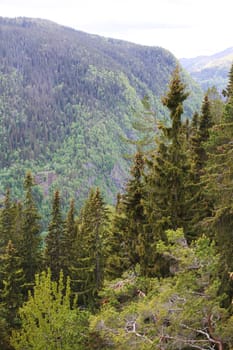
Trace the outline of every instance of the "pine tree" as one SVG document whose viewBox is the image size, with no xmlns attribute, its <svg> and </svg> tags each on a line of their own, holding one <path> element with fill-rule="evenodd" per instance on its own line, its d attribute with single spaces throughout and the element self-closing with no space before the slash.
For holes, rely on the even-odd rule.
<svg viewBox="0 0 233 350">
<path fill-rule="evenodd" d="M 18 249 L 21 259 L 22 263 L 22 267 L 25 275 L 26 283 L 29 287 L 33 286 L 35 273 L 39 271 L 41 267 L 41 247 L 40 226 L 39 221 L 40 217 L 33 198 L 33 188 L 34 184 L 32 174 L 28 173 L 26 176 L 24 184 L 25 192 L 25 198 L 23 203 L 22 212 L 22 235 L 19 244 L 19 249 Z"/>
<path fill-rule="evenodd" d="M 55 191 L 54 196 L 52 208 L 51 219 L 48 229 L 48 234 L 45 240 L 46 245 L 45 250 L 45 261 L 46 267 L 51 268 L 52 280 L 58 280 L 60 272 L 62 268 L 62 259 L 63 255 L 62 248 L 62 239 L 64 231 L 64 222 L 62 216 L 61 208 L 60 197 L 59 191 Z"/>
</svg>

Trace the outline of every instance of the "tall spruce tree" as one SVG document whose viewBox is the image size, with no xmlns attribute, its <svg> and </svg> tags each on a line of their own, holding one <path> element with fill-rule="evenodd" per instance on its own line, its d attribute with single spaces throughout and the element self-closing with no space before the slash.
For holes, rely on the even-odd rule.
<svg viewBox="0 0 233 350">
<path fill-rule="evenodd" d="M 144 161 L 142 152 L 137 152 L 135 156 L 134 163 L 131 169 L 131 178 L 126 185 L 125 192 L 122 196 L 121 211 L 121 215 L 118 216 L 118 220 L 115 220 L 115 226 L 112 231 L 121 235 L 121 241 L 117 243 L 121 246 L 122 251 L 121 256 L 122 263 L 123 262 L 122 258 L 125 257 L 124 261 L 128 268 L 135 268 L 136 265 L 139 265 L 141 274 L 145 276 L 149 274 L 150 248 L 152 243 L 150 238 L 144 230 L 146 218 L 145 216 L 143 203 L 144 197 Z"/>
<path fill-rule="evenodd" d="M 191 188 L 193 207 L 192 209 L 193 213 L 191 220 L 190 231 L 189 235 L 192 240 L 197 238 L 203 232 L 203 228 L 201 228 L 201 223 L 202 219 L 212 214 L 211 213 L 212 203 L 208 199 L 205 193 L 204 189 L 205 183 L 203 180 L 203 175 L 205 171 L 205 166 L 208 158 L 206 150 L 205 145 L 209 138 L 211 128 L 213 124 L 212 119 L 211 107 L 209 99 L 206 94 L 203 100 L 201 112 L 199 117 L 196 113 L 193 118 L 191 130 L 190 144 L 191 170 Z"/>
<path fill-rule="evenodd" d="M 200 118 L 198 131 L 197 135 L 198 141 L 194 151 L 196 155 L 196 160 L 195 158 L 196 165 L 196 169 L 199 173 L 199 178 L 203 171 L 203 170 L 207 157 L 206 151 L 204 147 L 204 143 L 208 142 L 210 129 L 213 125 L 211 112 L 211 108 L 208 96 L 206 94 L 205 96 L 202 104 L 202 108 Z"/>
<path fill-rule="evenodd" d="M 63 268 L 62 263 L 63 252 L 62 251 L 62 241 L 64 230 L 64 222 L 62 216 L 61 208 L 60 195 L 59 190 L 55 191 L 52 206 L 51 220 L 48 227 L 48 234 L 45 240 L 46 247 L 45 248 L 45 263 L 47 268 L 50 268 L 52 276 L 52 279 L 58 281 L 61 269 Z"/>
<path fill-rule="evenodd" d="M 75 242 L 77 238 L 77 226 L 75 220 L 75 207 L 74 200 L 71 200 L 70 205 L 69 212 L 68 210 L 67 216 L 64 223 L 64 228 L 63 233 L 61 237 L 61 263 L 63 271 L 64 276 L 66 277 L 71 274 L 69 272 L 75 258 Z"/>
<path fill-rule="evenodd" d="M 162 124 L 160 136 L 157 140 L 157 149 L 147 161 L 148 167 L 148 171 L 146 175 L 146 188 L 147 194 L 144 202 L 147 219 L 146 229 L 149 235 L 153 236 L 154 244 L 160 239 L 165 239 L 164 232 L 168 229 L 176 230 L 178 228 L 183 227 L 187 239 L 189 239 L 190 221 L 192 214 L 191 185 L 190 182 L 190 165 L 185 146 L 186 137 L 181 119 L 183 112 L 183 103 L 188 96 L 180 76 L 179 68 L 176 67 L 171 80 L 167 94 L 162 100 L 163 104 L 170 110 L 170 125 L 166 126 Z M 160 256 L 155 254 L 155 270 L 157 274 L 166 274 L 168 271 L 168 265 Z"/>
<path fill-rule="evenodd" d="M 33 286 L 35 273 L 36 273 L 40 270 L 42 258 L 41 253 L 41 245 L 40 226 L 39 222 L 40 218 L 33 196 L 33 186 L 35 185 L 33 179 L 32 175 L 30 172 L 26 174 L 24 185 L 25 193 L 25 198 L 23 203 L 22 214 L 22 222 L 21 226 L 22 234 L 19 244 L 19 248 L 18 250 L 21 258 L 23 271 L 24 271 L 26 283 L 29 287 Z"/>
<path fill-rule="evenodd" d="M 115 206 L 114 211 L 110 220 L 110 228 L 108 237 L 107 242 L 107 258 L 106 262 L 105 273 L 108 279 L 114 279 L 120 277 L 125 270 L 129 267 L 129 260 L 126 254 L 126 246 L 125 242 L 124 231 L 126 219 L 124 208 L 123 199 L 123 195 L 119 193 L 117 195 L 117 201 Z"/>
<path fill-rule="evenodd" d="M 92 189 L 90 192 L 89 196 L 82 209 L 78 221 L 78 230 L 76 244 L 76 261 L 72 268 L 71 280 L 72 282 L 72 289 L 78 293 L 80 302 L 89 304 L 90 306 L 94 301 L 96 296 L 102 285 L 104 277 L 104 270 L 106 258 L 106 240 L 108 225 L 108 210 L 107 210 L 101 194 L 98 188 L 96 190 Z"/>
<path fill-rule="evenodd" d="M 17 318 L 17 312 L 23 301 L 23 294 L 25 279 L 23 271 L 21 265 L 21 259 L 19 255 L 12 242 L 13 241 L 9 241 L 6 248 L 5 253 L 1 257 L 1 272 L 3 280 L 3 287 L 0 293 L 1 305 L 1 311 L 3 311 L 4 317 L 8 326 L 8 329 L 15 327 L 19 324 L 19 320 Z"/>
<path fill-rule="evenodd" d="M 10 191 L 11 190 L 7 189 L 5 195 L 3 206 L 3 208 L 0 213 L 0 251 L 5 251 L 6 246 L 9 240 L 13 240 L 12 239 L 14 228 L 14 217 L 15 213 L 14 212 L 14 208 L 13 204 L 11 200 Z"/>
<path fill-rule="evenodd" d="M 176 229 L 180 227 L 186 227 L 186 222 L 188 211 L 186 204 L 186 188 L 189 166 L 187 156 L 184 151 L 184 147 L 185 135 L 184 137 L 181 118 L 183 111 L 183 103 L 189 94 L 185 92 L 185 86 L 182 82 L 180 77 L 179 68 L 177 67 L 174 72 L 170 83 L 168 93 L 163 99 L 163 103 L 170 111 L 170 126 L 161 125 L 161 135 L 157 143 L 157 149 L 148 162 L 149 171 L 146 178 L 147 186 L 147 199 L 145 203 L 149 222 L 157 235 L 163 235 L 164 230 L 169 228 Z"/>
<path fill-rule="evenodd" d="M 232 258 L 233 254 L 233 247 L 232 245 L 233 237 L 233 158 L 233 75 L 233 64 L 229 76 L 229 82 L 226 91 L 226 102 L 222 119 L 213 127 L 207 147 L 209 158 L 207 163 L 206 176 L 206 193 L 214 205 L 212 217 L 208 218 L 205 222 L 210 229 L 217 243 L 218 249 L 221 256 L 221 267 L 220 271 L 222 279 L 222 283 L 221 292 L 225 292 L 228 296 L 226 300 L 226 304 L 230 305 L 233 295 L 233 281 L 229 279 L 229 272 L 233 271 L 233 262 Z"/>
<path fill-rule="evenodd" d="M 4 201 L 3 205 L 4 205 L 0 213 L 0 251 L 4 252 L 7 245 L 10 239 L 18 250 L 20 246 L 20 241 L 22 238 L 22 233 L 23 217 L 22 213 L 23 209 L 21 203 L 22 202 L 12 202 L 11 199 L 10 190 L 7 188 Z"/>
</svg>

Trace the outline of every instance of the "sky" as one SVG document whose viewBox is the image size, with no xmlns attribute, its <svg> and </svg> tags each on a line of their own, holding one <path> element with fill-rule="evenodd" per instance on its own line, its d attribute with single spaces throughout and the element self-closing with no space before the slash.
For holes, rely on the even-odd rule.
<svg viewBox="0 0 233 350">
<path fill-rule="evenodd" d="M 90 33 L 97 34 L 108 37 L 121 39 L 144 45 L 155 46 L 160 46 L 170 51 L 178 58 L 187 57 L 195 57 L 201 55 L 209 55 L 223 50 L 233 46 L 233 23 L 232 19 L 233 7 L 233 0 L 0 0 L 0 16 L 5 17 L 30 17 L 48 19 L 60 24 Z"/>
</svg>

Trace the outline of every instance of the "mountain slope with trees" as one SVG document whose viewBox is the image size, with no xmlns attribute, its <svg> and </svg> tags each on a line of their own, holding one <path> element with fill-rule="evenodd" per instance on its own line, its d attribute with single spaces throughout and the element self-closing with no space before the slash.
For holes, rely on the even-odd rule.
<svg viewBox="0 0 233 350">
<path fill-rule="evenodd" d="M 200 56 L 193 58 L 183 58 L 179 60 L 181 64 L 190 74 L 194 80 L 198 82 L 204 91 L 213 86 L 215 86 L 220 93 L 224 89 L 227 83 L 228 77 L 228 73 L 230 69 L 233 59 L 233 47 L 232 47 L 225 50 L 209 56 Z"/>
<path fill-rule="evenodd" d="M 222 100 L 215 94 L 204 95 L 200 113 L 195 113 L 190 124 L 185 117 L 183 106 L 188 96 L 179 68 L 174 69 L 167 91 L 162 100 L 169 113 L 170 124 L 161 121 L 159 130 L 155 130 L 154 147 L 144 148 L 141 143 L 137 143 L 137 150 L 128 180 L 122 193 L 118 194 L 115 208 L 105 204 L 100 188 L 92 188 L 81 210 L 76 213 L 75 202 L 71 201 L 66 216 L 61 205 L 61 197 L 59 191 L 54 192 L 47 237 L 41 236 L 40 218 L 32 176 L 28 172 L 24 182 L 24 200 L 12 201 L 10 188 L 6 192 L 4 205 L 0 212 L 0 343 L 2 350 L 40 350 L 47 346 L 49 350 L 67 349 L 146 350 L 233 350 L 233 274 L 232 251 L 233 226 L 232 213 L 232 191 L 233 169 L 232 165 L 233 71 L 232 65 L 226 90 L 226 100 Z"/>
<path fill-rule="evenodd" d="M 159 98 L 164 92 L 177 61 L 171 53 L 161 48 L 141 46 L 122 41 L 104 38 L 67 28 L 48 21 L 23 18 L 12 19 L 0 18 L 0 169 L 1 195 L 7 187 L 13 188 L 12 196 L 19 197 L 22 192 L 20 185 L 25 174 L 25 169 L 31 169 L 42 178 L 43 191 L 48 193 L 47 178 L 51 172 L 55 186 L 61 188 L 62 198 L 69 199 L 71 194 L 75 193 L 76 199 L 81 202 L 87 195 L 89 188 L 94 185 L 101 187 L 106 198 L 111 202 L 128 175 L 128 162 L 123 156 L 132 152 L 133 147 L 121 140 L 135 137 L 132 127 L 132 122 L 135 116 L 133 110 L 143 111 L 141 100 L 146 94 L 150 98 L 151 106 L 156 113 L 157 119 L 166 119 L 167 113 Z M 192 94 L 186 106 L 187 114 L 191 116 L 194 109 L 198 108 L 201 96 L 200 89 L 186 76 L 186 80 Z M 41 200 L 42 194 L 39 190 L 37 199 Z"/>
</svg>

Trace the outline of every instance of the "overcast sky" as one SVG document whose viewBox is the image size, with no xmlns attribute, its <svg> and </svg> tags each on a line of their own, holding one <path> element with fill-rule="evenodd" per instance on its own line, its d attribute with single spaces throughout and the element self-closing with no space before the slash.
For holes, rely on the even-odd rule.
<svg viewBox="0 0 233 350">
<path fill-rule="evenodd" d="M 233 9 L 233 0 L 0 0 L 0 16 L 7 17 L 15 17 L 19 16 L 49 19 L 58 23 L 80 30 L 90 33 L 126 40 L 145 45 L 161 46 L 169 50 L 179 58 L 184 57 L 194 57 L 200 55 L 212 54 L 233 46 L 233 23 L 232 19 Z"/>
</svg>

